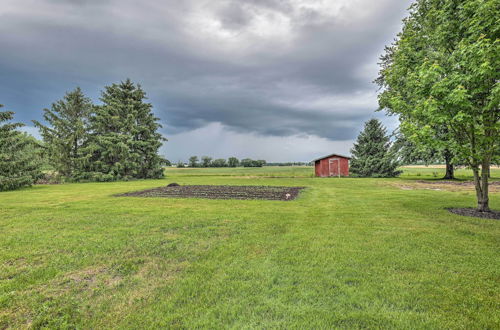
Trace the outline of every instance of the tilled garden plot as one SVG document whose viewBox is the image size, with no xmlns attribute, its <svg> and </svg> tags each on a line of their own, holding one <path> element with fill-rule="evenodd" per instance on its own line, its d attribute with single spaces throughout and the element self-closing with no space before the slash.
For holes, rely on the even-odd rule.
<svg viewBox="0 0 500 330">
<path fill-rule="evenodd" d="M 166 186 L 140 191 L 116 195 L 122 197 L 154 197 L 187 198 L 225 199 L 252 200 L 276 200 L 287 201 L 294 200 L 298 196 L 301 189 L 305 187 L 266 186 L 239 186 L 217 185 L 187 185 L 183 186 Z"/>
</svg>

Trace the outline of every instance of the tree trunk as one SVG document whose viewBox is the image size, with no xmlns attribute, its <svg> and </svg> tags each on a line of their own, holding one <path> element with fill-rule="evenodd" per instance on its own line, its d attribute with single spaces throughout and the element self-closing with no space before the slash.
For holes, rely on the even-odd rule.
<svg viewBox="0 0 500 330">
<path fill-rule="evenodd" d="M 490 212 L 489 203 L 488 178 L 489 170 L 490 165 L 488 160 L 484 159 L 481 166 L 481 173 L 479 173 L 479 167 L 476 165 L 473 169 L 475 186 L 476 190 L 477 202 L 477 210 L 481 212 Z"/>
<path fill-rule="evenodd" d="M 445 179 L 451 180 L 455 179 L 454 174 L 454 166 L 451 161 L 453 157 L 452 157 L 451 153 L 447 150 L 445 150 L 444 155 L 445 160 L 446 164 L 446 172 L 444 177 L 442 178 Z"/>
</svg>

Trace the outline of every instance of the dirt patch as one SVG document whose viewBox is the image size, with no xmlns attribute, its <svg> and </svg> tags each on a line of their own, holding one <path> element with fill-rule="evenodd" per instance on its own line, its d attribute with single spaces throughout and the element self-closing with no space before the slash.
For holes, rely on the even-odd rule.
<svg viewBox="0 0 500 330">
<path fill-rule="evenodd" d="M 299 194 L 300 190 L 304 189 L 304 187 L 265 186 L 239 186 L 217 185 L 188 185 L 184 186 L 165 186 L 141 191 L 133 192 L 117 195 L 119 197 L 154 197 L 187 198 L 225 199 L 252 200 L 276 200 L 287 201 L 294 200 Z"/>
<path fill-rule="evenodd" d="M 444 184 L 448 185 L 465 186 L 470 186 L 474 187 L 474 182 L 472 181 L 451 181 L 441 180 L 431 181 L 419 180 L 418 183 L 429 184 Z M 491 181 L 493 182 L 489 182 L 489 186 L 500 186 L 500 181 Z"/>
<path fill-rule="evenodd" d="M 400 166 L 403 168 L 423 168 L 438 169 L 442 169 L 446 168 L 446 165 L 442 164 L 441 165 L 437 164 L 439 165 L 410 165 Z M 489 167 L 493 169 L 500 168 L 500 166 L 491 165 L 493 166 Z M 457 169 L 466 168 L 463 166 L 456 166 L 458 167 L 454 167 Z"/>
<path fill-rule="evenodd" d="M 417 181 L 405 181 L 404 184 L 396 183 L 391 184 L 398 187 L 403 190 L 408 190 L 423 189 L 439 191 L 443 190 L 446 191 L 475 191 L 474 181 L 463 181 L 431 180 L 419 180 Z M 495 193 L 500 192 L 500 181 L 493 181 L 489 183 L 489 188 L 490 192 Z"/>
<path fill-rule="evenodd" d="M 103 285 L 107 287 L 114 286 L 121 281 L 121 277 L 117 275 L 111 275 L 109 269 L 103 267 L 99 268 L 91 268 L 80 270 L 67 274 L 66 275 L 61 283 L 65 283 L 70 287 L 80 287 L 80 289 L 91 289 L 96 287 L 100 285 Z"/>
<path fill-rule="evenodd" d="M 488 219 L 500 220 L 500 211 L 481 212 L 475 209 L 471 208 L 448 208 L 448 211 L 455 214 L 464 216 L 475 217 L 481 218 Z"/>
</svg>

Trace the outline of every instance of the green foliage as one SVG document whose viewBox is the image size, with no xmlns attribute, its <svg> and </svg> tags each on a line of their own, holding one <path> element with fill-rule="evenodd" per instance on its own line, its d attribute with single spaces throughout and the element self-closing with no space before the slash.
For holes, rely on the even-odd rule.
<svg viewBox="0 0 500 330">
<path fill-rule="evenodd" d="M 227 167 L 227 163 L 225 159 L 216 159 L 211 162 L 211 167 Z"/>
<path fill-rule="evenodd" d="M 458 2 L 453 0 L 419 0 L 411 7 L 410 15 L 404 22 L 404 27 L 394 44 L 386 48 L 386 53 L 382 57 L 380 76 L 377 81 L 383 90 L 379 97 L 380 106 L 392 114 L 397 114 L 402 122 L 402 129 L 416 141 L 422 141 L 439 149 L 446 147 L 452 150 L 456 159 L 465 161 L 475 172 L 478 206 L 480 210 L 488 210 L 488 168 L 500 144 L 500 88 L 499 84 L 500 50 L 498 15 L 498 0 L 474 0 Z M 435 138 L 443 127 L 447 128 L 447 139 Z M 479 176 L 479 167 L 483 170 Z"/>
<path fill-rule="evenodd" d="M 197 156 L 193 156 L 189 158 L 189 167 L 198 167 L 199 163 L 198 165 L 198 158 Z"/>
<path fill-rule="evenodd" d="M 453 159 L 457 160 L 453 155 L 453 151 L 446 147 L 441 150 L 435 147 L 435 145 L 430 145 L 421 141 L 416 141 L 408 138 L 401 132 L 396 133 L 396 139 L 392 147 L 401 165 L 432 164 L 443 163 L 443 160 L 446 166 L 446 171 L 443 179 L 455 179 L 454 174 L 455 168 L 457 163 L 453 163 Z M 442 134 L 441 138 L 445 138 Z"/>
<path fill-rule="evenodd" d="M 242 165 L 240 166 L 247 167 L 252 167 L 252 161 L 253 163 L 252 159 L 248 158 L 244 158 L 246 159 L 242 159 L 240 163 Z"/>
<path fill-rule="evenodd" d="M 202 167 L 210 167 L 210 166 L 212 159 L 212 158 L 208 156 L 204 156 L 200 159 L 202 159 Z"/>
<path fill-rule="evenodd" d="M 407 138 L 401 133 L 396 134 L 396 138 L 392 147 L 401 165 L 405 165 L 424 164 L 426 165 L 434 163 L 438 163 L 442 161 L 442 158 L 439 153 L 436 149 L 430 148 L 424 144 L 418 144 Z"/>
<path fill-rule="evenodd" d="M 7 111 L 0 111 L 0 191 L 17 189 L 23 187 L 32 185 L 37 179 L 41 177 L 42 156 L 40 146 L 34 138 L 17 130 L 23 124 L 17 123 L 4 123 L 13 119 L 13 112 Z M 0 104 L 0 109 L 4 106 Z"/>
<path fill-rule="evenodd" d="M 230 157 L 229 159 L 228 157 L 228 167 L 238 167 L 240 162 L 239 162 L 238 158 L 234 157 Z"/>
<path fill-rule="evenodd" d="M 244 158 L 246 159 L 241 160 L 240 164 L 244 167 L 261 167 L 265 165 L 267 161 L 263 160 L 253 160 L 249 158 Z"/>
<path fill-rule="evenodd" d="M 86 155 L 82 152 L 82 148 L 89 138 L 89 118 L 93 109 L 93 105 L 90 99 L 85 96 L 78 86 L 74 91 L 66 93 L 63 99 L 53 103 L 51 109 L 44 109 L 44 119 L 49 125 L 44 125 L 37 121 L 33 121 L 35 126 L 39 128 L 47 151 L 49 162 L 59 174 L 68 177 L 73 177 L 77 173 L 82 171 L 85 163 Z"/>
<path fill-rule="evenodd" d="M 386 135 L 386 130 L 382 125 L 378 119 L 372 119 L 365 123 L 364 130 L 360 133 L 354 146 L 351 150 L 352 156 L 350 164 L 350 171 L 352 176 L 365 177 L 393 177 L 398 175 L 401 171 L 397 171 L 398 163 L 395 155 L 391 148 L 390 138 Z"/>
<path fill-rule="evenodd" d="M 152 111 L 152 104 L 144 102 L 146 95 L 140 85 L 136 85 L 128 79 L 126 81 L 106 87 L 101 96 L 102 105 L 95 107 L 95 112 L 90 119 L 92 133 L 88 144 L 85 149 L 89 156 L 87 160 L 87 170 L 80 175 L 80 179 L 103 181 L 155 178 L 163 178 L 163 169 L 164 159 L 158 155 L 158 151 L 165 140 L 158 131 L 161 126 Z"/>
</svg>

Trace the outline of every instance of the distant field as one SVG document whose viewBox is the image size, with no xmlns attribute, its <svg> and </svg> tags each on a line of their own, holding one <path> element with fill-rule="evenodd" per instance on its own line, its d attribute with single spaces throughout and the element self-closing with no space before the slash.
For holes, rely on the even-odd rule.
<svg viewBox="0 0 500 330">
<path fill-rule="evenodd" d="M 109 183 L 43 185 L 17 191 L 0 193 L 0 328 L 233 328 L 315 328 L 496 329 L 500 328 L 500 222 L 452 215 L 444 208 L 475 206 L 474 191 L 465 186 L 427 183 L 422 180 L 436 180 L 444 174 L 444 169 L 405 167 L 401 177 L 392 179 L 313 178 L 313 167 L 264 167 L 260 168 L 188 169 L 168 168 L 166 179 Z M 187 185 L 258 185 L 306 187 L 294 201 L 192 199 L 148 197 L 113 197 L 117 194 L 163 186 L 172 182 Z M 500 191 L 491 194 L 491 207 L 500 211 Z M 471 178 L 471 171 L 460 169 L 456 175 L 463 180 Z M 493 169 L 492 180 L 500 181 L 500 169 Z"/>
<path fill-rule="evenodd" d="M 290 167 L 266 166 L 259 168 L 242 168 L 244 167 L 233 168 L 167 168 L 167 174 L 173 177 L 206 176 L 225 176 L 249 178 L 277 177 L 288 178 L 305 178 L 314 177 L 314 166 L 296 166 Z M 401 167 L 402 173 L 401 177 L 408 179 L 412 178 L 417 179 L 438 179 L 444 176 L 445 172 L 444 166 L 440 165 L 411 165 Z M 473 175 L 471 169 L 460 168 L 455 171 L 457 179 L 466 180 L 473 180 Z M 492 167 L 491 171 L 492 179 L 500 179 L 500 167 Z"/>
<path fill-rule="evenodd" d="M 180 176 L 184 177 L 189 176 L 221 176 L 262 177 L 314 177 L 314 167 L 310 166 L 292 166 L 288 167 L 274 166 L 264 166 L 255 168 L 251 167 L 245 168 L 246 167 L 228 168 L 175 168 L 177 167 L 167 168 L 167 174 L 175 177 Z"/>
</svg>

